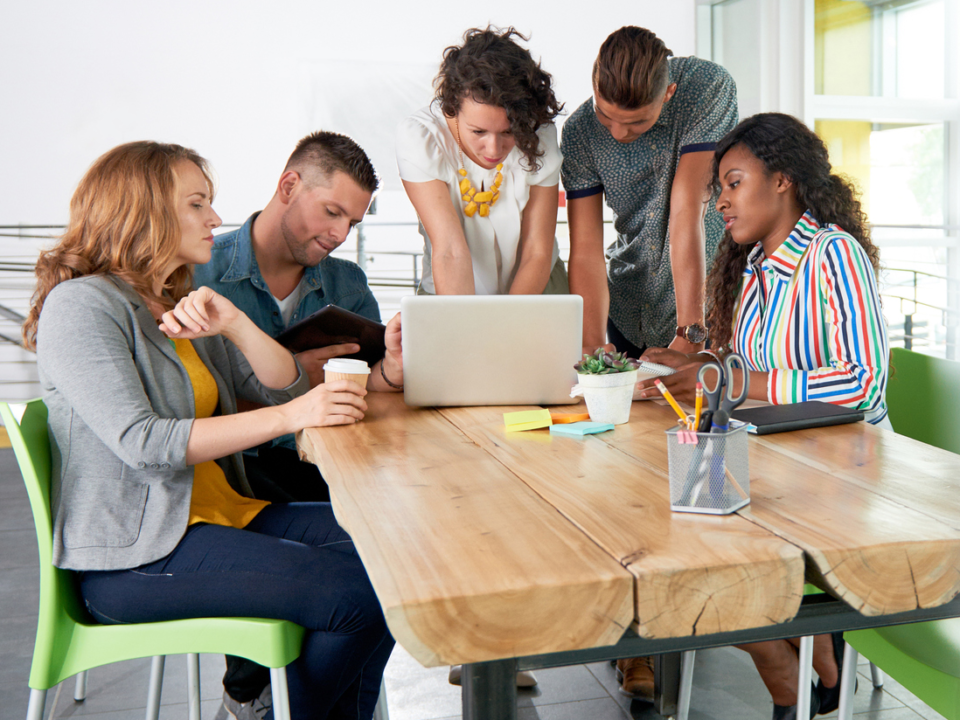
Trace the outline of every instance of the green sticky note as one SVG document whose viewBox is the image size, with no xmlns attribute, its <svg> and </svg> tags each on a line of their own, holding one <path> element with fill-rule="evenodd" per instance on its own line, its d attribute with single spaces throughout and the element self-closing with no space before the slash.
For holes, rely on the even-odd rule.
<svg viewBox="0 0 960 720">
<path fill-rule="evenodd" d="M 507 431 L 520 431 L 538 429 L 548 427 L 552 425 L 552 419 L 549 410 L 545 409 L 540 409 L 536 410 L 504 413 L 504 423 Z"/>
<path fill-rule="evenodd" d="M 585 435 L 605 432 L 610 430 L 614 430 L 615 425 L 608 423 L 586 422 L 575 422 L 577 423 L 553 425 L 550 428 L 551 434 L 560 434 L 581 437 Z"/>
</svg>

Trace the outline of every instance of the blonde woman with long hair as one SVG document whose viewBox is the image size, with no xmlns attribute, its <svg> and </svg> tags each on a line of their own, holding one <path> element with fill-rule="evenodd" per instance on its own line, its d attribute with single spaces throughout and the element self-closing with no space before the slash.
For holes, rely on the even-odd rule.
<svg viewBox="0 0 960 720">
<path fill-rule="evenodd" d="M 297 717 L 371 718 L 382 673 L 393 644 L 376 598 L 350 540 L 326 503 L 272 504 L 252 498 L 239 451 L 305 427 L 353 423 L 363 417 L 365 391 L 348 382 L 333 382 L 308 390 L 307 378 L 291 354 L 259 329 L 229 301 L 206 287 L 192 291 L 190 266 L 210 259 L 214 229 L 222 223 L 212 208 L 213 188 L 206 162 L 193 151 L 178 146 L 136 141 L 106 152 L 87 172 L 71 200 L 69 227 L 57 245 L 39 258 L 37 292 L 24 329 L 25 341 L 35 349 L 53 445 L 54 564 L 79 572 L 79 587 L 90 614 L 102 623 L 132 623 L 207 616 L 256 616 L 291 620 L 307 628 L 302 654 L 288 669 L 292 715 Z M 227 710 L 236 717 L 271 717 L 269 691 L 244 705 L 225 695 Z M 237 414 L 237 397 L 270 406 Z"/>
</svg>

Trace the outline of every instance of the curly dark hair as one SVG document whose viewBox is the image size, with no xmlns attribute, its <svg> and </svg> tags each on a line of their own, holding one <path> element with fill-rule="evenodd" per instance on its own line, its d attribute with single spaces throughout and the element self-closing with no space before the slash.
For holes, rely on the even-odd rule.
<svg viewBox="0 0 960 720">
<path fill-rule="evenodd" d="M 857 190 L 850 180 L 832 173 L 826 146 L 814 132 L 794 117 L 778 113 L 765 113 L 752 116 L 742 121 L 717 144 L 713 164 L 713 181 L 715 189 L 719 190 L 719 166 L 724 155 L 735 146 L 742 145 L 764 164 L 767 173 L 781 172 L 792 181 L 798 203 L 810 211 L 821 225 L 835 224 L 856 239 L 866 252 L 875 271 L 879 271 L 879 250 L 871 241 L 866 215 L 862 209 Z M 743 272 L 753 245 L 738 245 L 727 231 L 719 243 L 716 257 L 706 281 L 707 317 L 711 347 L 722 350 L 730 343 L 733 330 L 733 311 L 739 292 Z"/>
<path fill-rule="evenodd" d="M 446 47 L 438 75 L 435 79 L 436 99 L 446 117 L 455 117 L 459 112 L 463 98 L 470 97 L 476 102 L 503 108 L 506 112 L 516 144 L 524 157 L 523 162 L 528 170 L 538 170 L 541 166 L 539 159 L 543 154 L 539 149 L 538 129 L 544 124 L 553 122 L 564 106 L 556 100 L 551 84 L 551 75 L 543 70 L 526 49 L 519 46 L 512 38 L 529 39 L 511 27 L 504 29 L 489 26 L 485 29 L 474 28 L 465 31 L 463 45 Z"/>
</svg>

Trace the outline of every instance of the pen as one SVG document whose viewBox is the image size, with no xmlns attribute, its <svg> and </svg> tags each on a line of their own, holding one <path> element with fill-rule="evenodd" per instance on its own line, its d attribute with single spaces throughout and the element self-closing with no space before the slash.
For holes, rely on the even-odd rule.
<svg viewBox="0 0 960 720">
<path fill-rule="evenodd" d="M 668 402 L 680 418 L 680 423 L 683 427 L 687 427 L 686 418 L 686 414 L 683 412 L 678 404 L 664 384 L 660 381 L 656 379 L 655 384 L 657 388 Z"/>
<path fill-rule="evenodd" d="M 695 431 L 699 429 L 703 400 L 703 387 L 701 382 L 697 382 L 696 387 L 696 392 L 695 411 L 693 425 L 693 430 Z"/>
</svg>

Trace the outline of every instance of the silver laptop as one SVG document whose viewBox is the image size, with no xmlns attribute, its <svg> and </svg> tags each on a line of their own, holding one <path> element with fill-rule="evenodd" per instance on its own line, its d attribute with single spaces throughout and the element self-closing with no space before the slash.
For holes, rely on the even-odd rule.
<svg viewBox="0 0 960 720">
<path fill-rule="evenodd" d="M 495 296 L 409 296 L 401 299 L 405 402 L 413 406 L 529 405 L 568 404 L 572 402 L 569 393 L 577 378 L 573 366 L 580 358 L 582 337 L 582 298 L 577 295 L 499 295 Z"/>
</svg>

